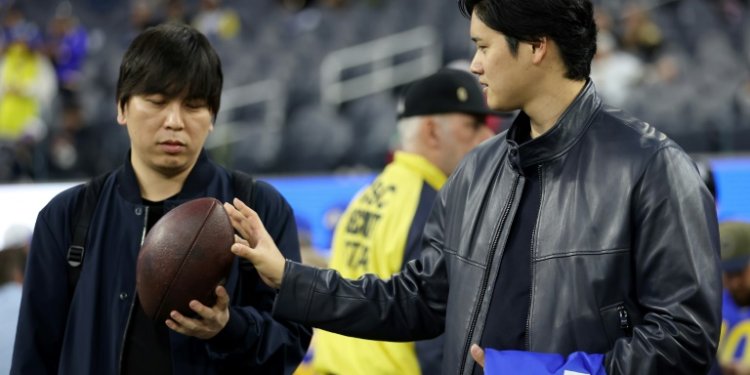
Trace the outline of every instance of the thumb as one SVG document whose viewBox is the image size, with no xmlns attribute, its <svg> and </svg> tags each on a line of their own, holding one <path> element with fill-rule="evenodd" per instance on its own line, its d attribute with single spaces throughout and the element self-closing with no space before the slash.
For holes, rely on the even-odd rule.
<svg viewBox="0 0 750 375">
<path fill-rule="evenodd" d="M 245 239 L 240 236 L 236 234 L 234 235 L 235 243 L 239 243 L 243 244 L 247 246 L 249 246 L 249 242 L 245 240 Z"/>
<path fill-rule="evenodd" d="M 483 368 L 484 368 L 485 362 L 485 352 L 476 344 L 472 344 L 470 351 L 471 354 L 473 359 Z"/>
</svg>

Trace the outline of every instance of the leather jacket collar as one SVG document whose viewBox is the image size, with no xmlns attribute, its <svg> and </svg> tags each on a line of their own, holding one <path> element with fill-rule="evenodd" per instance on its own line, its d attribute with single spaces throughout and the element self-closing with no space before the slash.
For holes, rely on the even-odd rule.
<svg viewBox="0 0 750 375">
<path fill-rule="evenodd" d="M 530 129 L 530 119 L 524 112 L 520 112 L 509 130 L 507 140 L 509 151 L 509 159 L 514 169 L 519 171 L 530 166 L 536 165 L 555 158 L 567 151 L 570 147 L 574 145 L 581 135 L 590 125 L 594 115 L 602 105 L 601 98 L 597 95 L 593 82 L 589 79 L 576 98 L 566 110 L 553 127 L 546 133 L 534 139 L 529 139 Z"/>
</svg>

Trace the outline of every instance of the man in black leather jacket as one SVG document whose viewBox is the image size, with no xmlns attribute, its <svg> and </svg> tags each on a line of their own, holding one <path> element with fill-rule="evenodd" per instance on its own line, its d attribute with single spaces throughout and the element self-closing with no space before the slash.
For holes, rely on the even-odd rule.
<svg viewBox="0 0 750 375">
<path fill-rule="evenodd" d="M 461 10 L 471 17 L 471 37 L 478 48 L 471 65 L 484 87 L 490 108 L 498 110 L 522 110 L 510 130 L 482 144 L 466 157 L 441 191 L 424 231 L 422 255 L 387 281 L 369 275 L 354 281 L 343 279 L 334 271 L 307 267 L 282 259 L 256 215 L 239 202 L 226 206 L 237 229 L 252 242 L 235 244 L 232 251 L 252 261 L 266 282 L 279 289 L 274 315 L 342 334 L 371 339 L 401 341 L 426 339 L 445 333 L 443 372 L 449 374 L 480 373 L 485 348 L 566 354 L 577 352 L 590 353 L 609 374 L 705 374 L 715 353 L 721 318 L 721 283 L 718 265 L 718 232 L 714 204 L 692 160 L 674 142 L 648 124 L 604 104 L 588 78 L 597 35 L 589 0 L 460 0 Z"/>
</svg>

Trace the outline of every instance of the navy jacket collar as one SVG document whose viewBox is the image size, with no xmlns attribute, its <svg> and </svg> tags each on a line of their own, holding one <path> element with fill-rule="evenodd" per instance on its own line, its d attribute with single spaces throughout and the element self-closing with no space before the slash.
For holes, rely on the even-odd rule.
<svg viewBox="0 0 750 375">
<path fill-rule="evenodd" d="M 536 165 L 557 157 L 573 146 L 590 124 L 593 117 L 598 111 L 601 106 L 601 100 L 596 91 L 593 83 L 589 80 L 575 99 L 558 120 L 551 130 L 536 138 L 524 141 L 521 139 L 528 139 L 531 130 L 529 117 L 521 111 L 509 130 L 507 141 L 509 148 L 509 158 L 514 168 L 518 170 L 531 166 Z"/>
<path fill-rule="evenodd" d="M 200 197 L 205 195 L 205 189 L 215 176 L 216 170 L 208 158 L 205 150 L 202 150 L 195 164 L 189 174 L 182 189 L 173 200 L 176 201 L 182 201 L 195 198 Z M 117 175 L 118 189 L 121 195 L 127 200 L 133 203 L 140 204 L 142 201 L 140 189 L 131 161 L 131 151 L 128 151 L 126 160 L 123 166 L 118 170 Z"/>
</svg>

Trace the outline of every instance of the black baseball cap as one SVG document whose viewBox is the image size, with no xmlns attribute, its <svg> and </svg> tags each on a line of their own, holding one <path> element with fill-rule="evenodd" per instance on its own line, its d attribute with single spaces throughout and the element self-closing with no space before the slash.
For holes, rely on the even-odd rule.
<svg viewBox="0 0 750 375">
<path fill-rule="evenodd" d="M 476 78 L 469 72 L 455 69 L 444 68 L 438 72 L 414 82 L 406 88 L 401 102 L 398 109 L 398 118 L 426 115 L 449 113 L 463 113 L 480 116 L 494 113 L 488 108 L 480 85 Z"/>
</svg>

